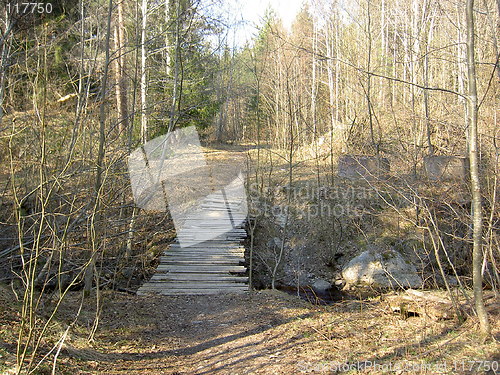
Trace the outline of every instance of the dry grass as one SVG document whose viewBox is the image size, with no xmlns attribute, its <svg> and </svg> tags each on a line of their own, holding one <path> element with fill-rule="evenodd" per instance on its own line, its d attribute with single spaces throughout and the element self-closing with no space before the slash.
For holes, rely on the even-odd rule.
<svg viewBox="0 0 500 375">
<path fill-rule="evenodd" d="M 85 305 L 78 323 L 70 333 L 61 356 L 57 373 L 92 374 L 295 374 L 305 373 L 332 374 L 336 366 L 368 362 L 377 363 L 380 368 L 368 367 L 360 373 L 374 374 L 395 372 L 384 371 L 383 365 L 413 365 L 412 371 L 398 373 L 421 374 L 479 374 L 478 363 L 473 371 L 462 371 L 462 363 L 468 368 L 468 360 L 499 361 L 497 342 L 490 340 L 485 342 L 477 335 L 477 322 L 472 317 L 461 325 L 453 320 L 436 321 L 421 317 L 404 318 L 392 312 L 381 298 L 363 301 L 347 301 L 328 306 L 318 307 L 280 292 L 266 291 L 251 296 L 240 295 L 164 297 L 160 296 L 139 297 L 118 293 L 105 292 L 99 329 L 94 342 L 88 343 L 85 339 L 94 316 L 94 301 L 90 300 Z M 72 293 L 57 318 L 62 330 L 74 313 L 74 306 L 80 302 L 81 293 Z M 12 364 L 13 335 L 2 335 L 1 349 L 3 369 Z M 2 320 L 3 334 L 8 330 L 15 331 L 17 324 L 15 315 L 6 314 Z M 498 311 L 492 317 L 495 338 L 500 339 L 500 318 Z M 417 370 L 417 365 L 427 364 L 427 369 Z M 446 362 L 447 370 L 440 371 L 436 366 L 443 367 Z M 8 306 L 8 301 L 2 300 L 2 306 Z M 341 373 L 353 374 L 354 370 Z"/>
</svg>

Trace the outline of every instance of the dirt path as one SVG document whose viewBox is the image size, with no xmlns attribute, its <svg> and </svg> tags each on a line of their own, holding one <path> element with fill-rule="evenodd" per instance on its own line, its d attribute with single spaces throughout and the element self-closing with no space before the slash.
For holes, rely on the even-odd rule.
<svg viewBox="0 0 500 375">
<path fill-rule="evenodd" d="M 470 360 L 485 361 L 490 364 L 500 360 L 497 342 L 491 341 L 483 344 L 477 334 L 476 324 L 472 318 L 460 326 L 455 320 L 435 321 L 420 317 L 403 318 L 399 315 L 392 314 L 383 300 L 341 302 L 326 307 L 314 306 L 295 297 L 280 292 L 264 291 L 251 297 L 246 295 L 194 296 L 146 296 L 140 297 L 117 293 L 105 295 L 99 329 L 92 347 L 82 340 L 69 339 L 61 360 L 62 368 L 74 368 L 73 374 L 164 374 L 177 375 L 232 374 L 334 374 L 336 366 L 369 362 L 390 365 L 413 366 L 410 371 L 385 371 L 373 368 L 342 373 L 380 374 L 384 373 L 413 374 L 496 374 L 491 371 L 459 369 L 453 365 Z M 495 337 L 500 340 L 499 317 L 497 313 L 492 315 Z M 94 314 L 86 309 L 80 320 L 83 328 L 87 318 L 89 326 Z M 418 368 L 424 364 L 431 367 Z"/>
<path fill-rule="evenodd" d="M 270 374 L 296 373 L 297 361 L 306 356 L 300 348 L 312 339 L 298 334 L 295 329 L 297 322 L 315 314 L 315 310 L 302 301 L 279 294 L 260 293 L 254 298 L 245 295 L 166 297 L 141 297 L 119 296 L 103 308 L 99 333 L 96 337 L 96 351 L 71 349 L 73 355 L 85 359 L 93 374 Z"/>
<path fill-rule="evenodd" d="M 477 321 L 470 317 L 464 324 L 451 319 L 438 321 L 423 317 L 404 317 L 393 313 L 384 299 L 338 302 L 327 307 L 315 306 L 297 298 L 280 292 L 264 291 L 254 295 L 186 296 L 138 296 L 104 290 L 98 329 L 93 341 L 89 343 L 87 339 L 95 318 L 95 299 L 85 300 L 80 316 L 67 338 L 58 358 L 56 375 L 148 375 L 167 374 L 171 375 L 314 374 L 498 374 L 500 329 L 500 314 L 493 304 L 489 305 L 495 340 L 484 341 L 478 334 Z M 0 374 L 12 374 L 15 366 L 18 309 L 8 304 L 14 297 L 3 293 L 11 299 L 3 299 L 0 294 Z M 75 313 L 81 302 L 82 292 L 71 292 L 63 304 L 43 346 L 47 351 L 58 341 L 68 325 L 74 321 Z M 52 374 L 52 363 L 51 359 L 35 374 Z M 388 366 L 399 366 L 408 370 L 391 370 Z M 372 367 L 361 368 L 365 363 L 373 363 Z"/>
</svg>

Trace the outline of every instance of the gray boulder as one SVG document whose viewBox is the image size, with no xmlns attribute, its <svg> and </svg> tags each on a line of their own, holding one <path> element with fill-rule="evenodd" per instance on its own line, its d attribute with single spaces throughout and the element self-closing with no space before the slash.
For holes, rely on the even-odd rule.
<svg viewBox="0 0 500 375">
<path fill-rule="evenodd" d="M 329 282 L 323 279 L 316 279 L 312 285 L 313 290 L 318 293 L 326 293 L 332 286 L 333 285 Z"/>
<path fill-rule="evenodd" d="M 419 288 L 422 284 L 422 279 L 418 274 L 414 265 L 404 259 L 400 253 L 393 249 L 383 250 L 373 248 L 362 253 L 350 261 L 343 269 L 342 275 L 346 283 L 347 288 L 351 287 L 368 286 L 376 288 Z"/>
<path fill-rule="evenodd" d="M 424 166 L 427 177 L 432 180 L 449 181 L 462 180 L 466 180 L 469 175 L 469 159 L 465 157 L 442 155 L 434 155 L 424 157 Z"/>
<path fill-rule="evenodd" d="M 267 244 L 267 247 L 271 249 L 274 248 L 280 249 L 282 245 L 282 241 L 280 238 L 276 237 L 275 237 L 271 239 L 270 239 Z"/>
</svg>

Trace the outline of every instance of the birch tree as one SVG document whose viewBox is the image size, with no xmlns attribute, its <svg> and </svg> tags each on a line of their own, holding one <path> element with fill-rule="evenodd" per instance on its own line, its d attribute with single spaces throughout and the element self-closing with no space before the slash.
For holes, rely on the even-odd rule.
<svg viewBox="0 0 500 375">
<path fill-rule="evenodd" d="M 148 0 L 142 0 L 141 13 L 142 17 L 141 32 L 141 44 L 140 48 L 141 52 L 141 75 L 140 83 L 141 101 L 141 139 L 142 143 L 146 143 L 148 139 L 148 128 L 147 105 L 147 51 L 146 47 L 147 37 L 147 27 L 148 5 Z"/>
<path fill-rule="evenodd" d="M 123 6 L 124 0 L 119 0 L 117 4 L 117 14 L 115 19 L 114 32 L 114 43 L 116 56 L 115 59 L 115 75 L 116 105 L 118 113 L 118 122 L 120 133 L 123 133 L 128 127 L 128 95 L 126 74 L 125 37 L 125 29 L 123 13 Z"/>
<path fill-rule="evenodd" d="M 479 165 L 478 136 L 478 97 L 476 81 L 475 54 L 474 0 L 467 0 L 466 7 L 467 47 L 468 94 L 467 101 L 468 108 L 467 125 L 469 129 L 469 134 L 468 141 L 469 147 L 470 169 L 472 197 L 473 251 L 472 255 L 473 271 L 473 287 L 476 311 L 479 319 L 481 332 L 485 335 L 490 335 L 491 331 L 483 297 L 483 277 L 482 273 L 483 253 L 483 213 L 481 189 Z"/>
</svg>

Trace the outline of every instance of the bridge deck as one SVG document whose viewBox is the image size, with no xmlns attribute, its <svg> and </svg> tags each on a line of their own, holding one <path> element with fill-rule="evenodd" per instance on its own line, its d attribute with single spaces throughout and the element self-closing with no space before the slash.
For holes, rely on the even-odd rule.
<svg viewBox="0 0 500 375">
<path fill-rule="evenodd" d="M 165 295 L 199 295 L 223 293 L 240 293 L 248 291 L 244 254 L 245 250 L 241 243 L 247 237 L 244 227 L 246 216 L 245 201 L 232 198 L 228 200 L 223 192 L 217 192 L 206 197 L 201 206 L 201 210 L 187 217 L 182 228 L 178 233 L 177 242 L 169 246 L 160 258 L 160 263 L 153 277 L 139 288 L 137 294 L 142 295 L 150 293 L 155 293 Z"/>
</svg>

